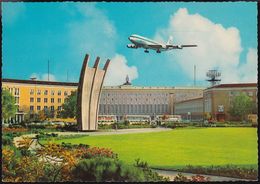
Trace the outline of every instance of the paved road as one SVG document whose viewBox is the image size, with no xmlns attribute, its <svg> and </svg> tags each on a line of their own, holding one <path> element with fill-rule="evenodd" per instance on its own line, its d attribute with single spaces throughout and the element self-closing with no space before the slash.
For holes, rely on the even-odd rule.
<svg viewBox="0 0 260 184">
<path fill-rule="evenodd" d="M 133 129 L 120 129 L 116 130 L 112 129 L 103 131 L 91 132 L 55 132 L 53 133 L 58 133 L 60 135 L 82 135 L 80 134 L 92 136 L 105 135 L 125 134 L 140 133 L 158 132 L 164 131 L 168 131 L 173 130 L 170 128 L 137 128 Z"/>
<path fill-rule="evenodd" d="M 196 174 L 191 173 L 187 173 L 174 171 L 169 171 L 153 169 L 155 171 L 160 175 L 167 177 L 169 177 L 171 181 L 173 181 L 175 176 L 179 173 L 180 173 L 185 176 L 189 178 L 191 178 L 191 176 L 195 176 Z M 252 181 L 250 180 L 242 179 L 227 177 L 215 176 L 211 175 L 207 175 L 199 174 L 205 177 L 209 177 L 211 179 L 208 181 Z"/>
</svg>

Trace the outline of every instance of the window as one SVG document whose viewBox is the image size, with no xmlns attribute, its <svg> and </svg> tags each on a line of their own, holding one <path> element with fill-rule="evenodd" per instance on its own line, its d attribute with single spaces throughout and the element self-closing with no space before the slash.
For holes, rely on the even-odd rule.
<svg viewBox="0 0 260 184">
<path fill-rule="evenodd" d="M 37 95 L 40 95 L 41 94 L 41 90 L 37 90 Z"/>
<path fill-rule="evenodd" d="M 37 106 L 37 110 L 40 111 L 41 110 L 41 106 Z"/>
<path fill-rule="evenodd" d="M 61 98 L 58 98 L 58 103 L 61 103 Z"/>
<path fill-rule="evenodd" d="M 19 88 L 15 88 L 15 95 L 19 95 Z"/>
<path fill-rule="evenodd" d="M 66 91 L 64 91 L 64 96 L 67 96 L 68 94 L 68 92 Z"/>
<path fill-rule="evenodd" d="M 47 106 L 44 106 L 44 107 L 45 112 L 48 108 Z"/>
<path fill-rule="evenodd" d="M 54 98 L 51 98 L 51 103 L 54 103 Z"/>
<path fill-rule="evenodd" d="M 34 94 L 34 90 L 32 89 L 30 89 L 30 95 L 33 95 Z"/>
<path fill-rule="evenodd" d="M 41 98 L 37 98 L 37 102 L 41 102 Z"/>
<path fill-rule="evenodd" d="M 34 106 L 30 106 L 30 111 L 33 111 L 34 110 Z"/>
<path fill-rule="evenodd" d="M 55 94 L 54 90 L 51 90 L 51 95 L 54 95 Z"/>
<path fill-rule="evenodd" d="M 44 98 L 44 103 L 47 103 L 48 101 L 48 99 L 46 98 Z"/>
<path fill-rule="evenodd" d="M 58 106 L 58 110 L 61 111 L 62 110 L 62 106 Z"/>
<path fill-rule="evenodd" d="M 30 102 L 34 102 L 34 98 L 30 98 Z"/>
<path fill-rule="evenodd" d="M 249 93 L 248 91 L 248 96 L 253 96 L 253 92 L 251 90 Z"/>
<path fill-rule="evenodd" d="M 54 111 L 54 106 L 52 106 L 50 107 L 51 111 Z"/>
<path fill-rule="evenodd" d="M 58 93 L 59 97 L 61 94 L 61 90 L 59 90 Z"/>
<path fill-rule="evenodd" d="M 15 103 L 17 103 L 18 105 L 19 101 L 19 97 L 15 97 Z"/>
<path fill-rule="evenodd" d="M 44 95 L 48 95 L 48 90 L 45 90 L 44 93 Z"/>
</svg>

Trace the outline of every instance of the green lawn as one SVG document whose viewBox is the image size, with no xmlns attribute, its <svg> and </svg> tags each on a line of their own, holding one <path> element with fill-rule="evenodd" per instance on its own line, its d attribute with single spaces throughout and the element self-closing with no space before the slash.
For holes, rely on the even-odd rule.
<svg viewBox="0 0 260 184">
<path fill-rule="evenodd" d="M 252 166 L 257 167 L 257 128 L 194 128 L 192 129 L 176 129 L 166 132 L 146 133 L 115 135 L 89 136 L 78 138 L 59 140 L 56 141 L 57 143 L 66 142 L 77 144 L 81 143 L 93 146 L 111 148 L 116 153 L 118 153 L 119 159 L 132 164 L 137 157 L 144 161 L 147 161 L 150 166 L 160 168 L 176 169 L 188 165 L 198 166 L 223 165 L 229 164 L 243 166 Z"/>
</svg>

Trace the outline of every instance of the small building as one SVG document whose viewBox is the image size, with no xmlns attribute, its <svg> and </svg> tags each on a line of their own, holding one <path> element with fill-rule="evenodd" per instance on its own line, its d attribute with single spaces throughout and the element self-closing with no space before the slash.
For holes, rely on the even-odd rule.
<svg viewBox="0 0 260 184">
<path fill-rule="evenodd" d="M 239 95 L 240 93 L 244 93 L 248 95 L 253 101 L 257 106 L 257 84 L 255 83 L 239 83 L 235 84 L 222 84 L 211 87 L 208 88 L 203 91 L 203 101 L 204 111 L 203 109 L 204 114 L 210 114 L 210 116 L 214 119 L 218 121 L 226 121 L 239 120 L 235 117 L 232 117 L 229 112 L 232 102 L 235 96 Z"/>
<path fill-rule="evenodd" d="M 183 101 L 182 101 L 175 103 L 175 114 L 177 115 L 181 115 L 182 119 L 182 120 L 197 121 L 203 121 L 203 97 L 199 97 L 201 98 L 195 98 Z"/>
</svg>

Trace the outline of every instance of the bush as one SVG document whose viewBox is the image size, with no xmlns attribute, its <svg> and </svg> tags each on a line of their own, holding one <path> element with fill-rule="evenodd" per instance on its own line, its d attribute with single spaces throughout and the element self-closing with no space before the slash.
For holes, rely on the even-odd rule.
<svg viewBox="0 0 260 184">
<path fill-rule="evenodd" d="M 72 171 L 73 177 L 73 181 L 84 181 L 105 182 L 103 181 L 109 182 L 114 181 L 129 182 L 141 182 L 145 181 L 144 171 L 143 173 L 141 169 L 131 166 L 122 163 L 121 161 L 109 158 L 96 157 L 98 158 L 85 159 L 80 161 Z"/>
<path fill-rule="evenodd" d="M 172 128 L 173 129 L 179 127 L 187 127 L 188 125 L 183 123 L 175 122 L 165 122 L 162 126 L 166 128 Z"/>
<path fill-rule="evenodd" d="M 113 158 L 117 158 L 117 154 L 113 153 L 113 151 L 112 150 L 108 148 L 103 148 L 94 147 L 86 149 L 83 152 L 82 158 L 87 158 L 100 157 Z"/>
<path fill-rule="evenodd" d="M 89 145 L 83 144 L 74 144 L 62 142 L 61 146 L 66 149 L 74 149 L 72 148 L 79 149 L 85 149 L 89 148 Z"/>
<path fill-rule="evenodd" d="M 45 125 L 37 124 L 30 124 L 26 126 L 28 127 L 26 128 L 35 129 L 45 129 L 46 128 Z"/>
<path fill-rule="evenodd" d="M 66 131 L 78 131 L 78 127 L 77 124 L 66 124 L 65 126 L 61 128 L 61 130 Z"/>
<path fill-rule="evenodd" d="M 13 145 L 13 137 L 7 136 L 8 135 L 3 135 L 2 138 L 2 145 L 5 145 L 3 146 L 8 145 Z"/>
<path fill-rule="evenodd" d="M 169 180 L 168 176 L 167 178 L 165 178 L 162 176 L 160 176 L 157 172 L 151 171 L 153 170 L 149 167 L 147 162 L 141 161 L 140 160 L 139 158 L 135 160 L 137 162 L 133 165 L 142 169 L 145 175 L 146 181 L 169 181 Z"/>
<path fill-rule="evenodd" d="M 185 168 L 180 170 L 180 171 L 187 172 L 202 174 L 216 175 L 221 176 L 238 178 L 251 179 L 257 179 L 258 173 L 258 169 L 250 168 L 241 168 L 237 166 L 230 165 L 222 166 L 212 166 L 208 167 L 194 166 L 189 165 Z"/>
<path fill-rule="evenodd" d="M 50 133 L 38 132 L 40 133 L 35 136 L 39 139 L 47 139 L 53 137 L 58 137 L 58 134 L 54 133 Z"/>
</svg>

